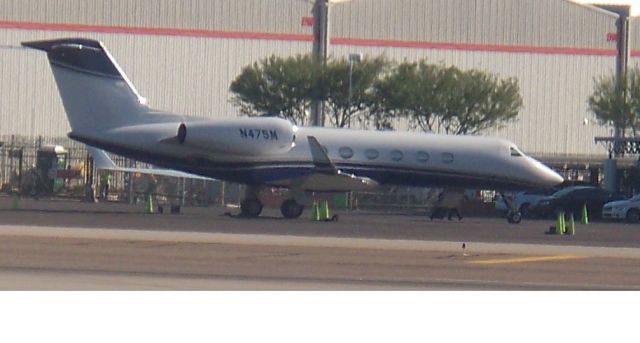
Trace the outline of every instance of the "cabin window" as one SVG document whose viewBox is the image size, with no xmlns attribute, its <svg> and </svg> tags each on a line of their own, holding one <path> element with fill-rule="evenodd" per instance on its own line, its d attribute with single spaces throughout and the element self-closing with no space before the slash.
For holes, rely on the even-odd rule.
<svg viewBox="0 0 640 343">
<path fill-rule="evenodd" d="M 448 164 L 453 162 L 454 161 L 454 157 L 452 153 L 442 153 L 441 158 L 442 162 Z"/>
<path fill-rule="evenodd" d="M 373 149 L 367 149 L 365 152 L 365 157 L 368 159 L 372 160 L 378 158 L 379 154 L 379 153 L 377 150 Z"/>
<path fill-rule="evenodd" d="M 353 151 L 351 148 L 347 147 L 341 147 L 339 150 L 339 152 L 340 156 L 344 159 L 350 159 L 353 155 Z"/>
<path fill-rule="evenodd" d="M 422 151 L 418 151 L 415 156 L 416 160 L 419 162 L 420 162 L 424 163 L 428 161 L 430 156 L 429 155 L 427 152 Z"/>
<path fill-rule="evenodd" d="M 403 158 L 403 153 L 399 150 L 394 150 L 391 152 L 391 156 L 392 160 L 397 161 L 401 161 Z"/>
<path fill-rule="evenodd" d="M 516 157 L 521 157 L 523 154 L 517 148 L 512 146 L 511 148 L 510 146 L 510 155 Z"/>
</svg>

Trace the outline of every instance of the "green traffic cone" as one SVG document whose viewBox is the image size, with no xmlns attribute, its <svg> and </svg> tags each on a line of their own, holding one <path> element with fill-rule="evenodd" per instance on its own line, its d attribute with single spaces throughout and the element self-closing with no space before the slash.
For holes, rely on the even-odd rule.
<svg viewBox="0 0 640 343">
<path fill-rule="evenodd" d="M 560 211 L 559 213 L 558 211 L 556 226 L 556 234 L 562 235 L 565 229 L 564 214 L 564 212 Z"/>
<path fill-rule="evenodd" d="M 151 214 L 154 213 L 153 203 L 153 199 L 151 194 L 148 195 L 147 212 Z"/>
<path fill-rule="evenodd" d="M 583 205 L 582 212 L 581 223 L 584 224 L 588 224 L 589 222 L 588 217 L 588 213 L 586 203 Z"/>
<path fill-rule="evenodd" d="M 330 220 L 330 215 L 328 202 L 326 199 L 323 204 L 322 213 L 322 219 L 326 221 Z"/>
<path fill-rule="evenodd" d="M 311 212 L 311 220 L 314 221 L 319 221 L 320 219 L 320 215 L 319 211 L 318 204 L 315 200 L 312 205 Z"/>
<path fill-rule="evenodd" d="M 575 235 L 575 223 L 574 216 L 573 212 L 571 212 L 569 218 L 569 223 L 567 233 L 569 235 Z"/>
</svg>

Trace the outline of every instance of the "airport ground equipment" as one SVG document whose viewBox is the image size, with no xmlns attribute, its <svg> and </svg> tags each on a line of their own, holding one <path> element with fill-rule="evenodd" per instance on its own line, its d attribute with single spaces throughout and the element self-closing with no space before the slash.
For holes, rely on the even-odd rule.
<svg viewBox="0 0 640 343">
<path fill-rule="evenodd" d="M 65 186 L 65 179 L 58 177 L 58 174 L 67 169 L 67 157 L 68 153 L 66 149 L 59 145 L 45 145 L 37 150 L 36 167 L 37 182 L 36 186 L 39 194 L 53 194 Z"/>
</svg>

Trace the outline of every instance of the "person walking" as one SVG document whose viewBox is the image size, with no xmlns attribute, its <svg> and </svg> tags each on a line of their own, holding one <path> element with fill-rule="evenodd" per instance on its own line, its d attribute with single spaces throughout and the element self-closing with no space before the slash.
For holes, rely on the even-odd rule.
<svg viewBox="0 0 640 343">
<path fill-rule="evenodd" d="M 100 182 L 100 190 L 101 188 L 100 194 L 102 199 L 105 200 L 107 199 L 109 192 L 110 185 L 112 180 L 112 177 L 110 173 L 105 173 L 101 175 Z"/>
<path fill-rule="evenodd" d="M 448 189 L 444 190 L 439 194 L 438 199 L 430 216 L 430 219 L 437 218 L 444 218 L 445 214 L 447 216 L 448 220 L 452 220 L 453 216 L 456 215 L 459 221 L 463 218 L 459 209 L 461 203 L 465 196 L 463 189 Z"/>
</svg>

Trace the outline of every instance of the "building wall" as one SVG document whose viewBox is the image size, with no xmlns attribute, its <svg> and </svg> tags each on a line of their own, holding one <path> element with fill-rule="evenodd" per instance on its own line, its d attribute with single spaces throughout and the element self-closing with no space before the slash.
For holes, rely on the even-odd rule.
<svg viewBox="0 0 640 343">
<path fill-rule="evenodd" d="M 589 6 L 580 5 L 563 0 L 373 0 L 355 0 L 347 5 L 343 4 L 334 6 L 333 32 L 336 37 L 350 37 L 407 41 L 446 42 L 451 43 L 555 47 L 610 48 L 606 40 L 606 33 L 615 27 L 615 17 L 608 12 Z"/>
<path fill-rule="evenodd" d="M 311 48 L 311 27 L 301 25 L 302 16 L 311 16 L 310 2 L 295 0 L 192 0 L 187 7 L 180 1 L 79 1 L 4 0 L 0 7 L 0 121 L 0 135 L 63 136 L 69 129 L 53 78 L 42 53 L 19 48 L 19 41 L 79 36 L 102 40 L 142 95 L 148 98 L 152 107 L 193 115 L 215 117 L 237 115 L 237 109 L 230 104 L 229 84 L 244 66 L 270 54 L 289 55 L 309 52 Z M 583 120 L 590 117 L 585 101 L 592 90 L 594 77 L 614 72 L 615 44 L 607 41 L 607 33 L 615 31 L 615 17 L 601 10 L 563 0 L 355 0 L 350 2 L 332 6 L 331 20 L 332 42 L 330 53 L 338 57 L 357 51 L 374 56 L 382 54 L 397 60 L 416 60 L 425 57 L 432 61 L 491 71 L 505 77 L 517 77 L 520 83 L 525 106 L 517 122 L 503 129 L 489 132 L 512 140 L 528 152 L 540 155 L 604 155 L 604 149 L 593 144 L 593 135 L 608 135 L 608 130 Z"/>
</svg>

